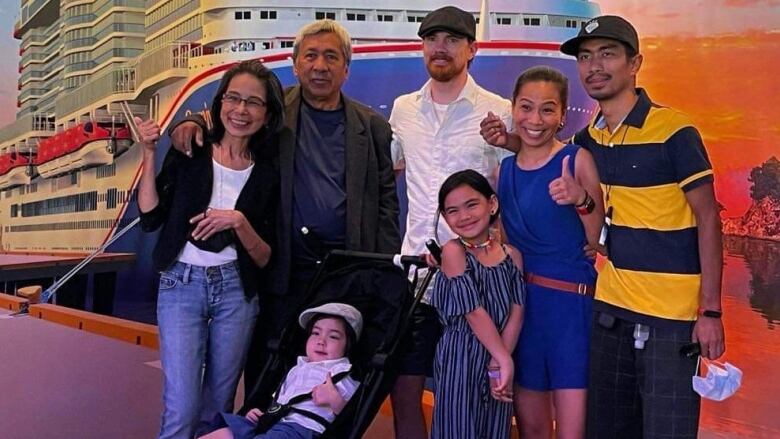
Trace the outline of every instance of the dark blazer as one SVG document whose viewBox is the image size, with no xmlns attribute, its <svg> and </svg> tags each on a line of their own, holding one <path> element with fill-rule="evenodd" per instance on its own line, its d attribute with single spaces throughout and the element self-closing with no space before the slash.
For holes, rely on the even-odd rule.
<svg viewBox="0 0 780 439">
<path fill-rule="evenodd" d="M 397 253 L 400 249 L 400 236 L 398 224 L 399 208 L 390 150 L 392 132 L 389 123 L 378 113 L 342 94 L 346 120 L 346 192 L 347 198 L 346 217 L 346 250 L 388 253 Z M 280 213 L 277 232 L 277 246 L 274 250 L 273 293 L 280 295 L 288 294 L 291 272 L 292 208 L 296 138 L 301 101 L 301 86 L 285 88 L 285 124 L 293 136 L 292 141 L 281 142 L 279 149 L 279 167 L 281 187 Z"/>
<path fill-rule="evenodd" d="M 172 147 L 167 153 L 160 172 L 155 180 L 159 199 L 158 205 L 149 212 L 141 213 L 141 226 L 144 231 L 151 232 L 163 226 L 153 252 L 154 268 L 159 271 L 167 270 L 174 262 L 187 241 L 191 227 L 188 219 L 206 210 L 212 193 L 213 172 L 210 143 L 205 142 L 203 148 L 195 148 L 192 160 Z M 263 156 L 255 155 L 255 164 L 237 200 L 235 209 L 242 212 L 258 235 L 269 244 L 274 242 L 275 218 L 278 202 L 278 173 L 275 161 L 276 141 L 270 139 Z M 236 238 L 237 261 L 245 295 L 250 298 L 258 293 L 263 273 Z"/>
</svg>

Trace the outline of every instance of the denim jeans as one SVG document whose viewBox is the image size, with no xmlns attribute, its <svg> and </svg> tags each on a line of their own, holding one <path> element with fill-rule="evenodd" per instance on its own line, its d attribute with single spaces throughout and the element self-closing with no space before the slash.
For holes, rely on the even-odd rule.
<svg viewBox="0 0 780 439">
<path fill-rule="evenodd" d="M 191 438 L 208 424 L 219 412 L 232 412 L 235 393 L 258 311 L 258 298 L 247 299 L 244 294 L 237 264 L 233 263 L 210 267 L 203 267 L 178 262 L 169 270 L 161 273 L 157 310 L 160 344 L 160 351 L 164 380 L 163 394 L 164 408 L 159 438 Z"/>
<path fill-rule="evenodd" d="M 318 432 L 306 428 L 293 422 L 279 421 L 274 425 L 265 433 L 256 433 L 256 424 L 248 420 L 243 416 L 224 413 L 221 420 L 217 421 L 221 429 L 223 426 L 229 429 L 233 438 L 238 439 L 315 439 L 321 436 Z"/>
</svg>

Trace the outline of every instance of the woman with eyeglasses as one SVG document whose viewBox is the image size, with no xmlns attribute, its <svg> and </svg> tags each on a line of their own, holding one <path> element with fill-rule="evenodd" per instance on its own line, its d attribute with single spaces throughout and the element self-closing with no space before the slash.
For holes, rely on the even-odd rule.
<svg viewBox="0 0 780 439">
<path fill-rule="evenodd" d="M 153 255 L 155 267 L 160 273 L 157 313 L 164 384 L 163 392 L 164 408 L 159 438 L 188 438 L 204 433 L 213 417 L 220 412 L 232 412 L 235 392 L 259 309 L 258 297 L 263 269 L 270 259 L 274 217 L 278 197 L 277 146 L 283 127 L 284 110 L 281 86 L 277 77 L 257 60 L 238 63 L 225 73 L 211 107 L 213 126 L 206 137 L 204 148 L 193 148 L 193 157 L 189 158 L 173 148 L 168 149 L 159 174 L 154 178 L 156 143 L 160 136 L 159 126 L 153 121 L 136 120 L 143 149 L 143 165 L 138 194 L 143 229 L 150 232 L 162 227 Z"/>
</svg>

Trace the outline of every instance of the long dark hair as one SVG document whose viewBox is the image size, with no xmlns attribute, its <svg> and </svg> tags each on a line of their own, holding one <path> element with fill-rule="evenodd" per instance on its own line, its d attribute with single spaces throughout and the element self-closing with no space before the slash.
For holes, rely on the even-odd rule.
<svg viewBox="0 0 780 439">
<path fill-rule="evenodd" d="M 461 186 L 468 186 L 483 195 L 489 201 L 491 197 L 496 195 L 495 191 L 484 176 L 475 170 L 469 169 L 456 172 L 449 176 L 443 183 L 438 194 L 438 206 L 439 214 L 444 214 L 444 205 L 447 195 L 455 189 Z M 495 213 L 490 216 L 490 221 L 491 225 L 498 217 L 500 212 L 500 204 Z"/>
<path fill-rule="evenodd" d="M 211 106 L 211 113 L 213 126 L 207 137 L 212 144 L 221 141 L 225 133 L 225 128 L 220 117 L 222 105 L 222 96 L 226 91 L 232 79 L 237 75 L 245 73 L 253 76 L 263 83 L 266 89 L 266 122 L 260 130 L 251 136 L 249 143 L 250 152 L 255 156 L 261 155 L 261 150 L 265 143 L 281 131 L 284 126 L 284 101 L 281 83 L 275 74 L 258 60 L 244 60 L 235 65 L 226 72 L 221 81 Z"/>
</svg>

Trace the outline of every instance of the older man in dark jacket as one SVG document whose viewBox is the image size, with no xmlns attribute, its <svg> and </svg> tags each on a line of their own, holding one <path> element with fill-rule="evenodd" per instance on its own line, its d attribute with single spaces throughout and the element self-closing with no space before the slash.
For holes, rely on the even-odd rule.
<svg viewBox="0 0 780 439">
<path fill-rule="evenodd" d="M 252 350 L 262 349 L 262 343 L 281 329 L 281 325 L 294 313 L 316 270 L 319 258 L 329 249 L 342 249 L 389 253 L 397 253 L 400 248 L 398 221 L 399 210 L 390 152 L 391 132 L 389 124 L 376 112 L 344 95 L 341 88 L 348 75 L 351 53 L 350 37 L 343 27 L 331 20 L 318 20 L 302 28 L 296 38 L 293 51 L 294 71 L 300 83 L 285 90 L 285 124 L 289 132 L 283 135 L 279 150 L 279 168 L 281 181 L 280 208 L 278 215 L 278 238 L 273 250 L 270 282 L 261 301 L 261 313 Z M 187 153 L 194 136 L 196 144 L 202 136 L 201 120 L 193 117 L 174 127 L 172 134 L 173 144 Z M 247 383 L 253 382 L 257 372 L 257 357 L 251 352 L 245 378 Z"/>
</svg>

